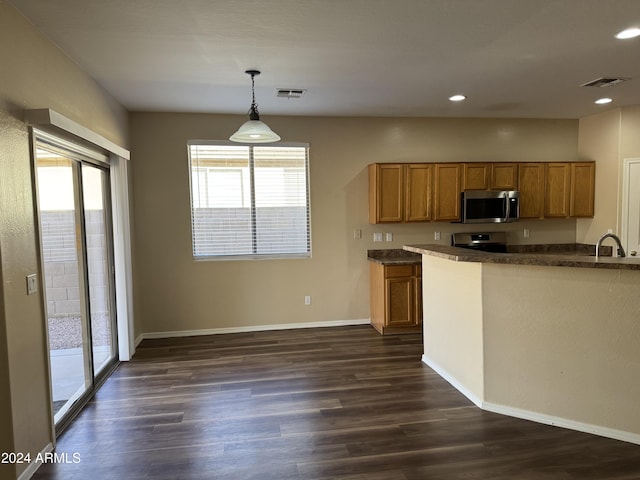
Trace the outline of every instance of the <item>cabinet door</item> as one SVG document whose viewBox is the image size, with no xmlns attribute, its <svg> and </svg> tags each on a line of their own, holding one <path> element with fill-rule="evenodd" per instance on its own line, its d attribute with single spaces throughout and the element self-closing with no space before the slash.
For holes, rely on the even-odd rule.
<svg viewBox="0 0 640 480">
<path fill-rule="evenodd" d="M 414 306 L 414 312 L 413 325 L 421 325 L 422 323 L 423 305 L 422 300 L 423 296 L 422 289 L 422 274 L 421 276 L 422 267 L 417 264 L 414 268 L 413 284 L 414 286 L 414 298 L 413 302 Z"/>
<path fill-rule="evenodd" d="M 462 191 L 471 190 L 485 190 L 489 189 L 490 171 L 490 165 L 486 163 L 463 163 L 462 187 Z"/>
<path fill-rule="evenodd" d="M 520 218 L 524 219 L 529 218 L 543 218 L 544 214 L 544 164 L 540 163 L 520 163 L 518 166 L 518 187 L 520 194 Z"/>
<path fill-rule="evenodd" d="M 405 166 L 405 212 L 404 220 L 408 222 L 423 222 L 431 220 L 431 197 L 432 173 L 433 169 L 432 164 L 409 164 Z"/>
<path fill-rule="evenodd" d="M 544 216 L 548 218 L 558 218 L 569 217 L 570 211 L 570 188 L 571 168 L 569 163 L 545 163 L 546 170 L 545 173 L 545 212 Z"/>
<path fill-rule="evenodd" d="M 401 222 L 403 218 L 404 194 L 404 187 L 403 164 L 373 164 L 369 166 L 369 223 Z"/>
<path fill-rule="evenodd" d="M 491 175 L 490 188 L 494 190 L 518 190 L 518 163 L 493 163 L 491 166 Z"/>
<path fill-rule="evenodd" d="M 386 323 L 388 327 L 411 326 L 415 324 L 414 319 L 414 283 L 411 276 L 406 277 L 394 277 L 385 279 L 387 308 Z"/>
<path fill-rule="evenodd" d="M 578 162 L 576 163 L 571 163 L 571 184 L 570 207 L 570 217 L 594 217 L 594 211 L 595 175 L 595 162 Z"/>
<path fill-rule="evenodd" d="M 444 164 L 434 164 L 434 212 L 433 219 L 437 221 L 454 221 L 460 219 L 461 164 Z"/>
</svg>

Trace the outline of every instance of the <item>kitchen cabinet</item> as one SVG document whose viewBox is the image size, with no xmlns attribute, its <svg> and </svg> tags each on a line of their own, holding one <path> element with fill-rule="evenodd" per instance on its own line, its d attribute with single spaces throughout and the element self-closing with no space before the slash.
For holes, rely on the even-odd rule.
<svg viewBox="0 0 640 480">
<path fill-rule="evenodd" d="M 594 217 L 595 176 L 595 162 L 576 162 L 571 164 L 570 210 L 570 217 Z"/>
<path fill-rule="evenodd" d="M 552 162 L 548 163 L 519 163 L 518 188 L 520 195 L 520 219 L 547 218 L 591 217 L 594 213 L 595 171 L 595 162 Z"/>
<path fill-rule="evenodd" d="M 458 221 L 460 217 L 460 192 L 467 190 L 518 190 L 520 194 L 520 219 L 531 219 L 583 217 L 594 217 L 595 162 L 546 162 L 512 163 L 505 162 L 479 163 L 413 163 L 375 164 L 369 165 L 369 223 L 392 223 L 442 221 Z"/>
<path fill-rule="evenodd" d="M 378 263 L 370 262 L 370 280 L 371 324 L 378 332 L 384 335 L 391 334 L 414 333 L 420 332 L 422 327 L 422 276 L 421 265 L 417 264 L 405 265 L 385 265 Z"/>
<path fill-rule="evenodd" d="M 373 164 L 369 166 L 369 223 L 401 222 L 403 218 L 404 184 L 404 164 Z"/>
<path fill-rule="evenodd" d="M 461 176 L 462 164 L 446 163 L 434 164 L 434 210 L 433 219 L 436 221 L 455 221 L 460 219 L 460 203 L 461 183 Z"/>
<path fill-rule="evenodd" d="M 464 163 L 462 169 L 462 191 L 471 190 L 488 190 L 490 186 L 490 180 L 491 164 L 485 163 Z"/>
<path fill-rule="evenodd" d="M 527 219 L 544 218 L 545 172 L 545 163 L 520 163 L 518 166 L 518 189 L 520 193 L 520 219 Z"/>
<path fill-rule="evenodd" d="M 491 168 L 490 189 L 495 190 L 518 190 L 518 177 L 519 165 L 516 163 L 509 163 L 506 162 L 502 163 L 492 163 Z"/>
<path fill-rule="evenodd" d="M 518 163 L 503 163 L 467 163 L 463 164 L 462 182 L 462 191 L 471 190 L 518 190 Z"/>
<path fill-rule="evenodd" d="M 431 210 L 432 196 L 431 189 L 433 164 L 423 163 L 421 164 L 375 164 L 369 165 L 369 223 L 414 222 L 422 222 L 431 220 Z"/>
<path fill-rule="evenodd" d="M 589 217 L 593 217 L 594 213 L 595 179 L 595 162 L 567 162 L 565 163 L 547 163 L 545 175 L 545 218 Z"/>
<path fill-rule="evenodd" d="M 564 218 L 569 217 L 570 213 L 569 207 L 570 203 L 571 173 L 571 165 L 568 163 L 545 163 L 545 197 L 544 218 Z"/>
<path fill-rule="evenodd" d="M 404 220 L 408 222 L 422 222 L 431 220 L 432 188 L 433 167 L 432 164 L 422 163 L 424 164 L 407 164 L 405 167 L 405 203 Z"/>
</svg>

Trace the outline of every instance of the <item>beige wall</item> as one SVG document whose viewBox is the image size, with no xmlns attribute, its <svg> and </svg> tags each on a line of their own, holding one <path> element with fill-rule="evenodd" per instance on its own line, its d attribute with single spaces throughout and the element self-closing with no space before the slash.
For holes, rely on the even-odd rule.
<svg viewBox="0 0 640 480">
<path fill-rule="evenodd" d="M 620 236 L 621 233 L 623 161 L 627 158 L 640 158 L 640 105 L 615 109 L 587 117 L 579 120 L 579 152 L 581 159 L 596 160 L 596 171 L 595 215 L 593 219 L 582 219 L 577 221 L 576 236 L 578 242 L 595 243 L 599 237 L 611 229 Z"/>
<path fill-rule="evenodd" d="M 640 105 L 637 106 L 621 108 L 621 118 L 620 153 L 621 162 L 622 161 L 627 158 L 636 158 L 640 157 Z"/>
<path fill-rule="evenodd" d="M 637 414 L 637 400 L 640 396 L 640 364 L 637 360 L 640 337 L 640 326 L 637 321 L 640 302 L 637 292 L 640 281 L 640 271 L 518 265 L 506 265 L 458 262 L 425 255 L 423 260 L 424 320 L 424 360 L 478 405 L 489 410 L 640 443 L 640 418 Z"/>
<path fill-rule="evenodd" d="M 640 396 L 640 364 L 638 358 L 640 327 L 638 323 L 640 271 L 551 267 L 544 267 L 484 264 L 483 271 L 485 376 L 486 401 L 501 406 L 560 418 L 586 425 L 609 429 L 633 434 L 637 443 L 640 438 L 640 418 L 637 413 L 637 400 Z"/>
<path fill-rule="evenodd" d="M 369 318 L 368 268 L 365 251 L 374 248 L 399 248 L 404 244 L 431 241 L 434 231 L 442 232 L 442 243 L 449 243 L 451 231 L 487 228 L 444 223 L 374 226 L 368 224 L 367 164 L 375 162 L 544 161 L 577 160 L 577 120 L 439 119 L 263 117 L 265 121 L 287 141 L 310 143 L 311 207 L 313 258 L 305 260 L 283 260 L 194 262 L 191 255 L 189 184 L 186 142 L 191 139 L 226 139 L 245 119 L 240 116 L 191 114 L 133 113 L 131 117 L 136 247 L 135 267 L 136 317 L 145 333 L 364 319 Z M 510 229 L 514 242 L 523 242 L 521 229 L 528 225 L 532 233 L 529 241 L 575 242 L 575 220 L 560 220 L 497 226 L 490 229 Z M 394 242 L 372 243 L 373 231 L 394 233 Z M 363 240 L 353 240 L 353 229 L 362 229 Z M 312 306 L 304 306 L 304 295 L 312 295 Z"/>
<path fill-rule="evenodd" d="M 51 108 L 123 146 L 128 142 L 128 113 L 53 45 L 34 31 L 33 27 L 5 1 L 0 0 L 0 64 L 2 68 L 0 87 L 0 150 L 1 154 L 0 197 L 0 254 L 1 270 L 0 329 L 0 450 L 36 454 L 52 441 L 44 314 L 41 294 L 26 296 L 26 275 L 39 272 L 38 243 L 36 232 L 28 128 L 23 121 L 24 109 Z M 3 463 L 0 467 L 0 478 L 16 478 L 14 468 Z M 21 465 L 17 467 L 18 476 L 27 466 Z"/>
<path fill-rule="evenodd" d="M 581 243 L 595 243 L 599 237 L 610 229 L 620 234 L 618 206 L 620 197 L 620 139 L 621 113 L 620 109 L 614 109 L 599 114 L 584 118 L 579 120 L 579 152 L 582 160 L 596 160 L 595 209 L 593 219 L 581 219 L 577 221 L 576 240 Z"/>
<path fill-rule="evenodd" d="M 485 395 L 484 363 L 482 263 L 455 262 L 423 254 L 422 264 L 424 273 L 423 278 L 423 295 L 424 361 L 450 381 L 456 383 L 458 388 L 463 388 L 467 396 L 481 402 Z"/>
</svg>

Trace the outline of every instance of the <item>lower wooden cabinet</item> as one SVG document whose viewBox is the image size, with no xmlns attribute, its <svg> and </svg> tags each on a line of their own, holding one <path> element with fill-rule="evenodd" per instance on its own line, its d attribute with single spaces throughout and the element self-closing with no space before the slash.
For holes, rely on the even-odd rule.
<svg viewBox="0 0 640 480">
<path fill-rule="evenodd" d="M 379 332 L 384 335 L 390 334 L 417 333 L 422 330 L 422 286 L 421 265 L 386 265 L 370 262 L 371 325 Z"/>
</svg>

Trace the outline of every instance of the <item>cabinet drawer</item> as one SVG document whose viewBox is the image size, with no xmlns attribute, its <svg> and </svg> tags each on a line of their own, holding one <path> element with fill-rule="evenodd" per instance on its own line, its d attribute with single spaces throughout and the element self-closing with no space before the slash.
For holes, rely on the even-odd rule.
<svg viewBox="0 0 640 480">
<path fill-rule="evenodd" d="M 385 267 L 385 278 L 404 277 L 410 277 L 413 275 L 413 271 L 414 265 L 389 265 Z"/>
</svg>

